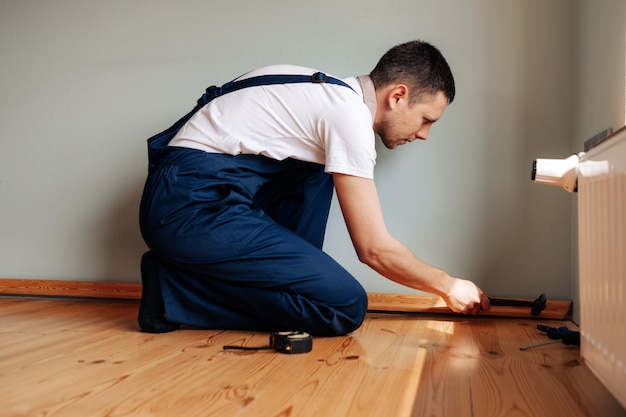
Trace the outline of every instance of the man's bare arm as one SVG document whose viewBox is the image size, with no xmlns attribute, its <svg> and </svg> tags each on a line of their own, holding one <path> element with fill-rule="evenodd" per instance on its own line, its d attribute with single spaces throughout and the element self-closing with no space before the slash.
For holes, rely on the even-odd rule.
<svg viewBox="0 0 626 417">
<path fill-rule="evenodd" d="M 360 260 L 385 277 L 408 287 L 440 295 L 454 312 L 477 314 L 481 309 L 489 310 L 488 297 L 470 281 L 452 277 L 444 271 L 434 267 L 420 260 L 403 244 L 392 236 L 387 230 L 374 180 L 341 174 L 333 174 L 337 195 L 349 233 L 358 256 Z"/>
</svg>

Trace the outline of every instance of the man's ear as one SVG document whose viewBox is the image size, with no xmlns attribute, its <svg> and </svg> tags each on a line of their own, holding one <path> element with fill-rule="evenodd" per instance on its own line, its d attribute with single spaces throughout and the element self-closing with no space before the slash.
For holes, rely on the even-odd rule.
<svg viewBox="0 0 626 417">
<path fill-rule="evenodd" d="M 391 109 L 395 108 L 402 100 L 406 100 L 408 103 L 408 87 L 403 84 L 398 84 L 389 90 L 387 97 L 387 103 Z"/>
</svg>

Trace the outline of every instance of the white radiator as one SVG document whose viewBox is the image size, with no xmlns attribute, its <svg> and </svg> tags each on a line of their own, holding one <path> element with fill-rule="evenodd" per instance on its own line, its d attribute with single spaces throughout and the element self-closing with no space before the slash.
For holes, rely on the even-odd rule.
<svg viewBox="0 0 626 417">
<path fill-rule="evenodd" d="M 626 129 L 621 129 L 581 156 L 578 168 L 578 228 L 581 354 L 587 365 L 622 405 L 626 408 Z"/>
</svg>

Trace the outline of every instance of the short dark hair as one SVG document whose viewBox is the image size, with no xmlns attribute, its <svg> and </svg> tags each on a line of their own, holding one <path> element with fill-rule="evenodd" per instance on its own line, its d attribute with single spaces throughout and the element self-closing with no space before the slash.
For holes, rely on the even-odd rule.
<svg viewBox="0 0 626 417">
<path fill-rule="evenodd" d="M 448 63 L 437 48 L 426 42 L 416 40 L 397 45 L 384 54 L 370 74 L 372 80 L 376 89 L 395 83 L 402 83 L 407 85 L 412 93 L 409 97 L 409 101 L 412 105 L 418 102 L 426 96 L 434 95 L 440 90 L 446 95 L 449 104 L 453 101 L 455 94 L 455 82 Z"/>
</svg>

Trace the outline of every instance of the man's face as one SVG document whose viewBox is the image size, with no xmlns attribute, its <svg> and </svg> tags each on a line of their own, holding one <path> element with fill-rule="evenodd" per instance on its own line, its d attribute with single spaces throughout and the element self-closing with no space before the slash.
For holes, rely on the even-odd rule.
<svg viewBox="0 0 626 417">
<path fill-rule="evenodd" d="M 417 139 L 426 140 L 431 126 L 436 121 L 440 118 L 448 103 L 447 98 L 443 92 L 439 91 L 434 95 L 423 99 L 412 107 L 409 106 L 408 99 L 399 100 L 390 108 L 381 115 L 380 119 L 374 126 L 374 130 L 381 138 L 385 146 L 389 149 L 394 149 L 399 146 L 413 141 Z"/>
</svg>

